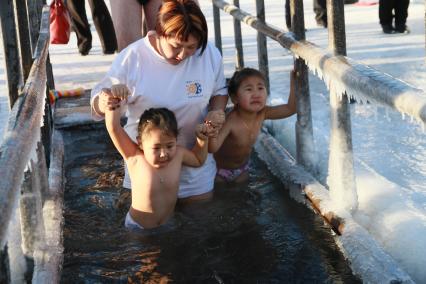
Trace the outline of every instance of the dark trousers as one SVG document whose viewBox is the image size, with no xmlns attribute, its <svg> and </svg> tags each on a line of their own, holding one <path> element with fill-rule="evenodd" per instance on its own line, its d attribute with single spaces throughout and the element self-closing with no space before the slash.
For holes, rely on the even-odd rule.
<svg viewBox="0 0 426 284">
<path fill-rule="evenodd" d="M 325 26 L 327 26 L 327 15 L 326 0 L 315 0 L 313 1 L 314 7 L 315 19 L 318 24 L 322 24 Z"/>
<path fill-rule="evenodd" d="M 379 17 L 381 25 L 392 26 L 393 18 L 395 16 L 395 29 L 404 29 L 406 24 L 406 20 L 408 16 L 408 12 L 409 0 L 379 0 Z M 394 10 L 394 15 L 393 13 Z"/>
<path fill-rule="evenodd" d="M 117 48 L 117 41 L 112 20 L 107 7 L 103 0 L 88 0 L 90 7 L 94 24 L 98 33 L 104 53 L 113 53 Z M 72 25 L 77 36 L 79 52 L 87 54 L 92 45 L 92 37 L 86 13 L 85 4 L 85 0 L 67 0 L 67 7 L 70 14 Z"/>
</svg>

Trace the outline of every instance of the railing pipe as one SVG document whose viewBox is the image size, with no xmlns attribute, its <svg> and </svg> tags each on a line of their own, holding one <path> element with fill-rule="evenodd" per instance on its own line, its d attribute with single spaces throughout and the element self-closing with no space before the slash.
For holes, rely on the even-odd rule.
<svg viewBox="0 0 426 284">
<path fill-rule="evenodd" d="M 349 101 L 346 94 L 340 95 L 332 89 L 330 95 L 330 137 L 328 173 L 327 181 L 329 186 L 330 195 L 333 200 L 347 210 L 352 212 L 357 209 L 358 205 L 353 160 L 352 137 Z M 344 5 L 343 0 L 327 0 L 327 7 L 329 38 L 329 48 L 333 54 L 338 55 L 346 56 L 346 42 L 344 12 Z"/>
<path fill-rule="evenodd" d="M 315 147 L 314 146 L 311 106 L 309 87 L 309 77 L 308 68 L 303 59 L 299 58 L 295 58 L 294 63 L 295 78 L 296 80 L 295 85 L 297 97 L 297 118 L 295 130 L 296 132 L 297 160 L 299 164 L 303 165 L 311 174 L 316 175 Z M 290 11 L 291 25 L 294 35 L 297 40 L 305 40 L 305 29 L 303 7 L 303 1 L 294 0 L 290 0 Z"/>
<path fill-rule="evenodd" d="M 2 0 L 0 3 L 0 15 L 2 35 L 3 43 L 3 47 L 5 59 L 6 73 L 7 84 L 8 88 L 9 105 L 11 109 L 16 101 L 18 97 L 18 93 L 20 82 L 20 63 L 18 43 L 15 20 L 13 0 Z"/>
<path fill-rule="evenodd" d="M 236 70 L 240 70 L 245 67 L 244 66 L 244 58 L 243 51 L 242 38 L 241 27 L 241 23 L 238 19 L 234 19 L 233 24 L 234 22 L 234 39 L 236 51 Z M 239 8 L 239 0 L 233 0 L 234 5 Z"/>
<path fill-rule="evenodd" d="M 222 0 L 211 0 L 215 5 L 227 13 L 248 25 L 265 34 L 279 43 L 285 48 L 289 50 L 295 55 L 305 60 L 310 69 L 314 71 L 331 88 L 342 94 L 345 90 L 348 96 L 389 107 L 399 112 L 413 117 L 422 123 L 426 124 L 426 92 L 410 85 L 387 74 L 382 73 L 368 66 L 356 62 L 344 56 L 338 55 L 334 55 L 310 42 L 305 40 L 297 41 L 292 33 L 286 33 L 283 29 L 278 29 L 260 21 L 255 17 L 228 3 Z"/>
<path fill-rule="evenodd" d="M 214 25 L 215 41 L 215 45 L 219 50 L 222 55 L 222 40 L 221 33 L 220 16 L 220 12 L 219 8 L 214 5 L 213 6 L 213 17 Z"/>
<path fill-rule="evenodd" d="M 268 94 L 270 93 L 269 72 L 268 56 L 267 49 L 267 41 L 266 36 L 262 33 L 258 31 L 257 36 L 257 43 L 258 59 L 258 63 L 260 71 L 265 75 L 266 81 L 266 86 Z M 265 9 L 264 0 L 256 0 L 256 5 L 257 17 L 261 22 L 265 23 Z"/>
<path fill-rule="evenodd" d="M 46 76 L 46 70 L 45 65 L 48 52 L 49 29 L 48 25 L 42 25 L 40 33 L 40 38 L 45 40 L 38 45 L 43 47 L 40 51 L 39 56 L 35 59 L 23 91 L 23 95 L 19 97 L 10 113 L 10 119 L 4 134 L 4 138 L 0 150 L 0 192 L 0 224 L 0 247 L 4 246 L 8 224 L 19 193 L 19 189 L 23 179 L 24 171 L 30 159 L 31 154 L 35 150 L 36 144 L 40 137 L 40 128 L 43 116 L 45 100 Z M 43 12 L 44 23 L 48 23 L 49 11 L 47 7 Z"/>
</svg>

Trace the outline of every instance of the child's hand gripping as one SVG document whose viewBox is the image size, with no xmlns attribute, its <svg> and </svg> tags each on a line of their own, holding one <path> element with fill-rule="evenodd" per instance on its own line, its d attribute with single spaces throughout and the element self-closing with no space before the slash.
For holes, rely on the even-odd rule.
<svg viewBox="0 0 426 284">
<path fill-rule="evenodd" d="M 208 123 L 204 122 L 206 123 L 198 124 L 196 127 L 195 133 L 197 137 L 201 140 L 205 141 L 206 140 L 213 135 L 216 135 L 217 137 L 217 131 L 213 126 Z"/>
<path fill-rule="evenodd" d="M 102 91 L 99 97 L 99 104 L 101 107 L 101 111 L 102 109 L 104 113 L 106 111 L 104 110 L 114 111 L 114 110 L 119 108 L 122 101 L 127 101 L 127 99 L 130 95 L 130 91 L 125 84 L 116 84 L 111 87 L 111 89 L 106 88 L 102 89 Z"/>
<path fill-rule="evenodd" d="M 222 127 L 225 121 L 225 112 L 222 110 L 217 110 L 213 111 L 209 111 L 205 119 L 204 124 L 208 126 L 209 127 L 208 132 L 208 136 L 211 137 L 215 137 L 217 136 L 219 131 Z"/>
</svg>

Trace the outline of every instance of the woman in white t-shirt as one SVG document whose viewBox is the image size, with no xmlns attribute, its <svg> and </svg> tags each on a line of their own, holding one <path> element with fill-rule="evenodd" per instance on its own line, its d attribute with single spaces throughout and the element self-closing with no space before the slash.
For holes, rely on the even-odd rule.
<svg viewBox="0 0 426 284">
<path fill-rule="evenodd" d="M 126 115 L 128 119 L 125 129 L 131 138 L 136 141 L 136 130 L 139 117 L 146 109 L 156 107 L 166 107 L 173 111 L 176 116 L 180 132 L 177 143 L 191 149 L 195 142 L 194 130 L 196 125 L 204 120 L 210 120 L 216 115 L 222 116 L 228 99 L 221 56 L 219 52 L 214 46 L 207 42 L 207 25 L 206 20 L 199 7 L 193 0 L 165 0 L 159 11 L 155 32 L 149 32 L 147 36 L 135 42 L 118 54 L 106 76 L 92 89 L 91 102 L 93 117 L 98 120 L 103 118 L 105 109 L 113 104 L 113 99 L 108 92 L 103 92 L 102 88 L 109 88 L 115 84 L 124 84 L 129 88 L 131 95 L 128 99 Z M 178 198 L 202 199 L 209 198 L 212 193 L 216 171 L 215 161 L 210 154 L 205 163 L 201 168 L 193 168 L 183 167 L 181 175 Z M 130 188 L 130 182 L 127 172 L 123 185 Z"/>
</svg>

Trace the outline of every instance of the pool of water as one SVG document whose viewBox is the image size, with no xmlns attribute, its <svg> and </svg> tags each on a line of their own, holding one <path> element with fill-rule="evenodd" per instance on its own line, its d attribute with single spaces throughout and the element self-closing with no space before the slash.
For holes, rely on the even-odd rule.
<svg viewBox="0 0 426 284">
<path fill-rule="evenodd" d="M 240 186 L 216 186 L 213 200 L 187 205 L 178 205 L 174 216 L 168 226 L 142 233 L 127 231 L 122 224 L 129 205 L 129 192 L 121 187 L 123 165 L 120 157 L 114 149 L 103 129 L 88 128 L 65 131 L 66 157 L 65 220 L 64 237 L 65 255 L 61 283 L 155 283 L 159 282 L 196 283 L 360 283 L 359 279 L 353 276 L 351 270 L 335 244 L 329 228 L 325 226 L 322 220 L 303 205 L 298 204 L 289 198 L 284 187 L 271 176 L 259 159 L 253 154 L 249 182 Z"/>
</svg>

